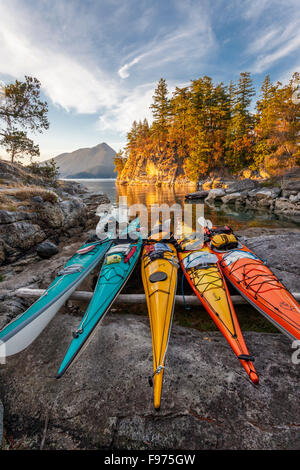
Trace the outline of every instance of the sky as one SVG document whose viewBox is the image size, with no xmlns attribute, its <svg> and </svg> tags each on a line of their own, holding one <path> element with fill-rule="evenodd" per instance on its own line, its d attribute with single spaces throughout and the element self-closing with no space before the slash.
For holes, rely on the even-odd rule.
<svg viewBox="0 0 300 470">
<path fill-rule="evenodd" d="M 48 102 L 50 129 L 33 137 L 40 146 L 41 160 L 84 147 L 91 147 L 104 141 L 117 151 L 126 143 L 126 135 L 133 121 L 147 117 L 151 123 L 151 112 L 149 108 L 157 82 L 161 77 L 166 78 L 170 92 L 177 86 L 187 86 L 191 80 L 204 75 L 210 75 L 215 82 L 237 80 L 240 72 L 246 71 L 251 72 L 257 92 L 266 74 L 270 74 L 272 80 L 286 82 L 294 71 L 300 71 L 300 15 L 299 0 L 17 0 L 0 0 L 0 81 L 8 83 L 28 75 L 37 77 L 41 81 L 43 98 Z"/>
</svg>

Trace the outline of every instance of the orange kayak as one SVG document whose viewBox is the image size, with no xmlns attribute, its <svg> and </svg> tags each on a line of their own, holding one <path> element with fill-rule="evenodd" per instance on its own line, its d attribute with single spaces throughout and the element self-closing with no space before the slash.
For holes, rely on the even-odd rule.
<svg viewBox="0 0 300 470">
<path fill-rule="evenodd" d="M 212 251 L 218 257 L 222 270 L 226 277 L 242 296 L 282 332 L 292 339 L 300 340 L 300 307 L 297 301 L 287 289 L 267 266 L 264 261 L 256 256 L 253 252 L 239 241 L 236 248 L 228 250 L 218 250 L 212 247 Z"/>
<path fill-rule="evenodd" d="M 179 260 L 185 276 L 193 290 L 227 341 L 238 358 L 253 383 L 258 385 L 259 379 L 253 364 L 253 358 L 250 356 L 240 328 L 239 324 L 226 284 L 224 277 L 220 268 L 217 256 L 212 253 L 209 247 L 205 243 L 201 248 L 195 239 L 192 241 L 187 238 L 181 243 L 181 249 L 178 253 Z M 193 249 L 193 245 L 196 245 L 197 249 Z"/>
</svg>

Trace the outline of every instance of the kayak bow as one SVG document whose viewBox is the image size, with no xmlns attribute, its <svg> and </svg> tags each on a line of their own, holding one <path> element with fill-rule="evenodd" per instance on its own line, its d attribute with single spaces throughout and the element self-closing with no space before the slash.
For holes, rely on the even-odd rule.
<svg viewBox="0 0 300 470">
<path fill-rule="evenodd" d="M 31 344 L 41 333 L 72 293 L 84 279 L 96 266 L 101 260 L 111 245 L 110 238 L 113 236 L 109 233 L 107 239 L 84 244 L 66 264 L 49 287 L 39 299 L 28 309 L 7 325 L 0 333 L 0 357 L 4 357 L 13 355 L 23 350 Z"/>
</svg>

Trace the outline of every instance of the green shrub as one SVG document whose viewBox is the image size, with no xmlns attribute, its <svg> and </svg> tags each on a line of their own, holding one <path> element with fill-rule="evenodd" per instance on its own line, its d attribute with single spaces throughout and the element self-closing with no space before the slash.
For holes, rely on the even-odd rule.
<svg viewBox="0 0 300 470">
<path fill-rule="evenodd" d="M 59 174 L 59 170 L 53 158 L 49 161 L 41 163 L 33 162 L 28 166 L 28 169 L 34 174 L 51 181 L 53 184 L 58 178 Z"/>
</svg>

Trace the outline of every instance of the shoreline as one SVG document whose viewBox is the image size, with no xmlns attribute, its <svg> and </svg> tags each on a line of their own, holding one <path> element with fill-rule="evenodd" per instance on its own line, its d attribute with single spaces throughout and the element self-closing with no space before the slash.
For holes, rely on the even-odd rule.
<svg viewBox="0 0 300 470">
<path fill-rule="evenodd" d="M 203 182 L 200 186 L 198 191 L 186 195 L 186 199 L 193 201 L 200 200 L 210 206 L 221 205 L 225 208 L 230 206 L 239 209 L 253 209 L 268 212 L 272 212 L 276 215 L 294 216 L 300 223 L 300 167 L 286 174 L 281 178 L 275 181 L 269 180 L 264 180 L 260 181 L 248 178 L 235 181 L 221 179 Z"/>
</svg>

